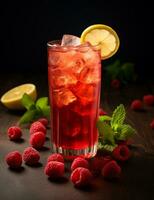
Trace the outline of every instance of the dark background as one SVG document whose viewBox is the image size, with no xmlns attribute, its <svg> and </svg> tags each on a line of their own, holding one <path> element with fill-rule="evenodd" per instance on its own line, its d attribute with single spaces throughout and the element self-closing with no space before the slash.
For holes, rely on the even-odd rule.
<svg viewBox="0 0 154 200">
<path fill-rule="evenodd" d="M 104 66 L 118 58 L 123 62 L 130 61 L 135 63 L 136 70 L 139 74 L 141 78 L 152 78 L 152 48 L 153 50 L 152 43 L 153 39 L 152 20 L 153 9 L 151 5 L 148 1 L 127 1 L 95 0 L 83 1 L 85 0 L 65 1 L 39 0 L 37 1 L 9 1 L 1 2 L 0 17 L 0 65 L 0 72 L 5 71 L 10 73 L 14 72 L 39 71 L 46 72 L 47 67 L 46 46 L 47 41 L 55 39 L 60 39 L 64 33 L 67 33 L 80 36 L 83 30 L 90 25 L 99 23 L 106 24 L 114 28 L 120 37 L 121 45 L 117 54 L 111 59 L 104 61 Z"/>
</svg>

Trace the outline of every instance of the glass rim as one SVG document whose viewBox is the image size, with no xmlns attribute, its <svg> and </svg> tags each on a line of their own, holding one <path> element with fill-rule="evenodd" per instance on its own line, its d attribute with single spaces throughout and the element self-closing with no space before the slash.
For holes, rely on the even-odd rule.
<svg viewBox="0 0 154 200">
<path fill-rule="evenodd" d="M 54 40 L 47 42 L 47 46 L 48 48 L 52 48 L 54 50 L 59 50 L 66 51 L 71 49 L 75 49 L 73 50 L 77 49 L 91 47 L 95 50 L 100 50 L 100 44 L 94 45 L 92 45 L 88 42 L 75 46 L 72 45 L 68 46 L 61 46 L 60 43 L 61 45 L 61 40 Z"/>
</svg>

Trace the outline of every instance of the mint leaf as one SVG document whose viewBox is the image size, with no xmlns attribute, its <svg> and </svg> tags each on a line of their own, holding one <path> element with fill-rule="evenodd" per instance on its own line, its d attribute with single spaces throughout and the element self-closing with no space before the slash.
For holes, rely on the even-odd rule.
<svg viewBox="0 0 154 200">
<path fill-rule="evenodd" d="M 42 107 L 42 111 L 41 109 L 43 116 L 44 116 L 48 118 L 50 115 L 50 106 L 49 105 Z"/>
<path fill-rule="evenodd" d="M 21 101 L 22 104 L 27 110 L 35 108 L 35 103 L 29 95 L 25 93 L 22 98 Z"/>
<path fill-rule="evenodd" d="M 120 133 L 118 139 L 121 140 L 126 140 L 134 135 L 136 131 L 135 130 L 135 129 L 131 127 L 131 126 L 127 124 L 124 124 L 119 127 L 120 130 L 119 131 Z"/>
<path fill-rule="evenodd" d="M 134 79 L 135 72 L 134 69 L 134 63 L 127 62 L 123 64 L 121 68 L 122 72 L 123 72 L 123 76 L 124 80 L 129 81 L 133 81 Z"/>
<path fill-rule="evenodd" d="M 98 121 L 104 122 L 105 121 L 110 121 L 111 119 L 111 117 L 107 115 L 102 115 L 104 116 L 99 116 Z"/>
<path fill-rule="evenodd" d="M 36 107 L 41 109 L 42 111 L 43 107 L 44 107 L 48 105 L 48 97 L 43 97 L 39 98 L 36 102 Z"/>
<path fill-rule="evenodd" d="M 103 137 L 103 143 L 112 144 L 114 145 L 115 143 L 114 138 L 114 134 L 112 130 L 110 125 L 104 122 L 98 121 L 97 124 L 98 129 L 99 133 L 99 135 Z"/>
<path fill-rule="evenodd" d="M 115 145 L 103 144 L 99 142 L 98 145 L 98 149 L 104 150 L 107 151 L 111 152 L 117 147 L 116 143 Z"/>
<path fill-rule="evenodd" d="M 39 98 L 36 102 L 36 108 L 41 111 L 43 116 L 48 117 L 50 116 L 50 106 L 48 104 L 48 97 L 43 97 Z"/>
<path fill-rule="evenodd" d="M 35 109 L 33 110 L 27 110 L 24 114 L 20 119 L 19 124 L 23 124 L 33 121 L 33 120 L 38 113 L 39 112 Z"/>
<path fill-rule="evenodd" d="M 111 127 L 116 131 L 117 130 L 118 126 L 122 125 L 125 119 L 126 114 L 125 109 L 123 104 L 120 104 L 114 111 L 112 115 L 111 123 Z"/>
<path fill-rule="evenodd" d="M 115 79 L 118 75 L 121 69 L 121 65 L 120 60 L 116 60 L 115 62 L 107 66 L 106 67 L 106 73 L 109 79 Z"/>
</svg>

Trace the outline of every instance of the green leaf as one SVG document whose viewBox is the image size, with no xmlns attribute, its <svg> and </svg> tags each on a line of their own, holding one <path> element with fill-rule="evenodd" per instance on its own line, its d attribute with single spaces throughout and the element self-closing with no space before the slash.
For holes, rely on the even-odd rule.
<svg viewBox="0 0 154 200">
<path fill-rule="evenodd" d="M 41 109 L 41 110 L 46 106 L 48 105 L 48 97 L 43 97 L 39 98 L 36 102 L 36 107 Z"/>
<path fill-rule="evenodd" d="M 43 114 L 43 116 L 48 117 L 46 118 L 50 117 L 50 106 L 48 105 L 41 108 L 43 109 L 41 110 Z"/>
<path fill-rule="evenodd" d="M 128 63 L 124 63 L 121 68 L 123 75 L 124 80 L 129 81 L 133 81 L 134 79 L 135 72 L 134 69 L 134 63 L 126 62 Z"/>
<path fill-rule="evenodd" d="M 19 124 L 23 124 L 28 123 L 35 119 L 35 118 L 38 113 L 39 112 L 35 109 L 33 110 L 27 110 L 24 114 L 20 119 Z"/>
<path fill-rule="evenodd" d="M 107 66 L 106 65 L 106 70 L 107 76 L 111 79 L 115 79 L 118 75 L 121 69 L 121 67 L 120 60 L 116 60 L 115 62 Z"/>
<path fill-rule="evenodd" d="M 107 115 L 102 115 L 104 116 L 99 116 L 98 121 L 104 122 L 105 121 L 110 121 L 111 119 L 111 117 Z"/>
<path fill-rule="evenodd" d="M 107 151 L 111 152 L 117 147 L 116 143 L 115 145 L 103 144 L 99 142 L 98 145 L 98 149 L 104 150 Z"/>
<path fill-rule="evenodd" d="M 118 127 L 119 125 L 120 127 L 123 123 L 125 119 L 126 114 L 125 109 L 123 104 L 120 104 L 114 111 L 112 115 L 111 123 L 111 127 L 114 128 L 112 129 L 116 131 Z"/>
<path fill-rule="evenodd" d="M 120 130 L 119 131 L 120 133 L 118 139 L 121 140 L 126 140 L 131 137 L 135 134 L 136 130 L 129 125 L 128 124 L 124 124 L 119 127 Z"/>
<path fill-rule="evenodd" d="M 99 132 L 99 135 L 103 137 L 103 143 L 112 144 L 114 145 L 115 144 L 114 137 L 114 132 L 112 130 L 110 125 L 105 122 L 98 121 L 97 123 L 97 127 Z"/>
<path fill-rule="evenodd" d="M 21 101 L 22 104 L 27 110 L 35 108 L 35 103 L 29 95 L 25 93 L 22 98 Z"/>
</svg>

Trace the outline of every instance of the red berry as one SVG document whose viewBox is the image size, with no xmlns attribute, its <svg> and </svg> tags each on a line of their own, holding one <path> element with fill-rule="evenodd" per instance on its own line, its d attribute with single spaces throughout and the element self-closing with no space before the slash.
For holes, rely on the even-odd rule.
<svg viewBox="0 0 154 200">
<path fill-rule="evenodd" d="M 109 162 L 103 167 L 102 172 L 102 176 L 105 178 L 111 179 L 114 178 L 118 178 L 120 176 L 121 172 L 121 168 L 117 163 L 117 162 L 113 160 Z"/>
<path fill-rule="evenodd" d="M 103 167 L 109 162 L 113 160 L 111 156 L 105 156 L 104 158 L 103 156 L 103 160 L 102 167 Z"/>
<path fill-rule="evenodd" d="M 8 153 L 6 157 L 5 158 L 6 162 L 11 168 L 16 169 L 21 167 L 22 163 L 22 156 L 18 151 L 14 151 L 9 153 Z"/>
<path fill-rule="evenodd" d="M 38 149 L 42 148 L 45 142 L 45 134 L 42 132 L 37 132 L 33 133 L 30 137 L 29 143 L 33 146 L 31 147 L 33 147 L 37 149 Z"/>
<path fill-rule="evenodd" d="M 89 168 L 89 164 L 88 161 L 83 158 L 79 157 L 78 157 L 74 159 L 71 166 L 71 171 L 72 171 L 79 167 Z"/>
<path fill-rule="evenodd" d="M 120 81 L 117 79 L 113 79 L 111 82 L 111 86 L 116 89 L 118 89 L 120 86 Z"/>
<path fill-rule="evenodd" d="M 64 163 L 56 161 L 50 161 L 50 163 L 49 161 L 45 167 L 44 172 L 44 173 L 52 179 L 56 179 L 62 177 L 64 174 Z"/>
<path fill-rule="evenodd" d="M 47 162 L 54 161 L 56 161 L 64 163 L 64 159 L 62 155 L 57 153 L 53 153 L 55 154 L 52 154 L 48 157 Z"/>
<path fill-rule="evenodd" d="M 135 99 L 137 100 L 133 100 L 131 104 L 131 109 L 134 110 L 141 110 L 143 108 L 141 100 Z"/>
<path fill-rule="evenodd" d="M 71 177 L 70 178 L 73 184 L 77 187 L 83 187 L 89 185 L 92 179 L 92 175 L 90 171 L 88 171 L 90 170 L 82 167 L 80 167 L 76 168 L 71 174 Z"/>
<path fill-rule="evenodd" d="M 150 106 L 154 104 L 154 96 L 149 94 L 150 95 L 146 95 L 143 97 L 143 101 L 146 105 Z"/>
<path fill-rule="evenodd" d="M 107 112 L 105 111 L 101 108 L 99 108 L 99 116 L 103 115 L 107 115 Z"/>
<path fill-rule="evenodd" d="M 106 164 L 113 159 L 112 158 L 111 156 L 106 156 L 104 157 L 96 157 L 92 160 L 91 165 L 91 172 L 92 170 L 93 174 L 98 175 L 101 171 L 102 169 L 105 165 Z"/>
<path fill-rule="evenodd" d="M 120 145 L 118 146 L 114 149 L 112 153 L 114 158 L 119 161 L 125 161 L 129 159 L 130 157 L 130 153 L 129 148 L 125 145 Z"/>
<path fill-rule="evenodd" d="M 117 141 L 117 144 L 120 145 L 127 145 L 128 146 L 132 144 L 133 143 L 133 139 L 131 138 L 130 138 L 126 140 L 121 140 Z"/>
<path fill-rule="evenodd" d="M 48 120 L 45 118 L 41 118 L 37 120 L 42 123 L 46 128 L 48 124 Z"/>
<path fill-rule="evenodd" d="M 37 121 L 33 123 L 32 123 L 30 127 L 30 134 L 32 134 L 36 132 L 44 132 L 42 133 L 46 134 L 46 128 L 45 127 L 41 122 Z"/>
<path fill-rule="evenodd" d="M 100 173 L 103 166 L 103 160 L 104 162 L 103 157 L 94 157 L 94 158 L 91 162 L 91 169 L 92 173 L 96 175 Z"/>
<path fill-rule="evenodd" d="M 22 132 L 20 127 L 16 126 L 13 126 L 9 128 L 7 132 L 8 134 L 8 138 L 9 136 L 10 140 L 15 140 L 13 141 L 20 139 L 22 135 Z"/>
<path fill-rule="evenodd" d="M 26 164 L 31 165 L 36 165 L 38 162 L 40 158 L 40 155 L 38 151 L 32 147 L 28 147 L 24 150 L 23 155 L 23 160 L 24 160 Z"/>
<path fill-rule="evenodd" d="M 150 126 L 153 130 L 154 128 L 154 119 L 153 119 L 150 124 Z"/>
</svg>

